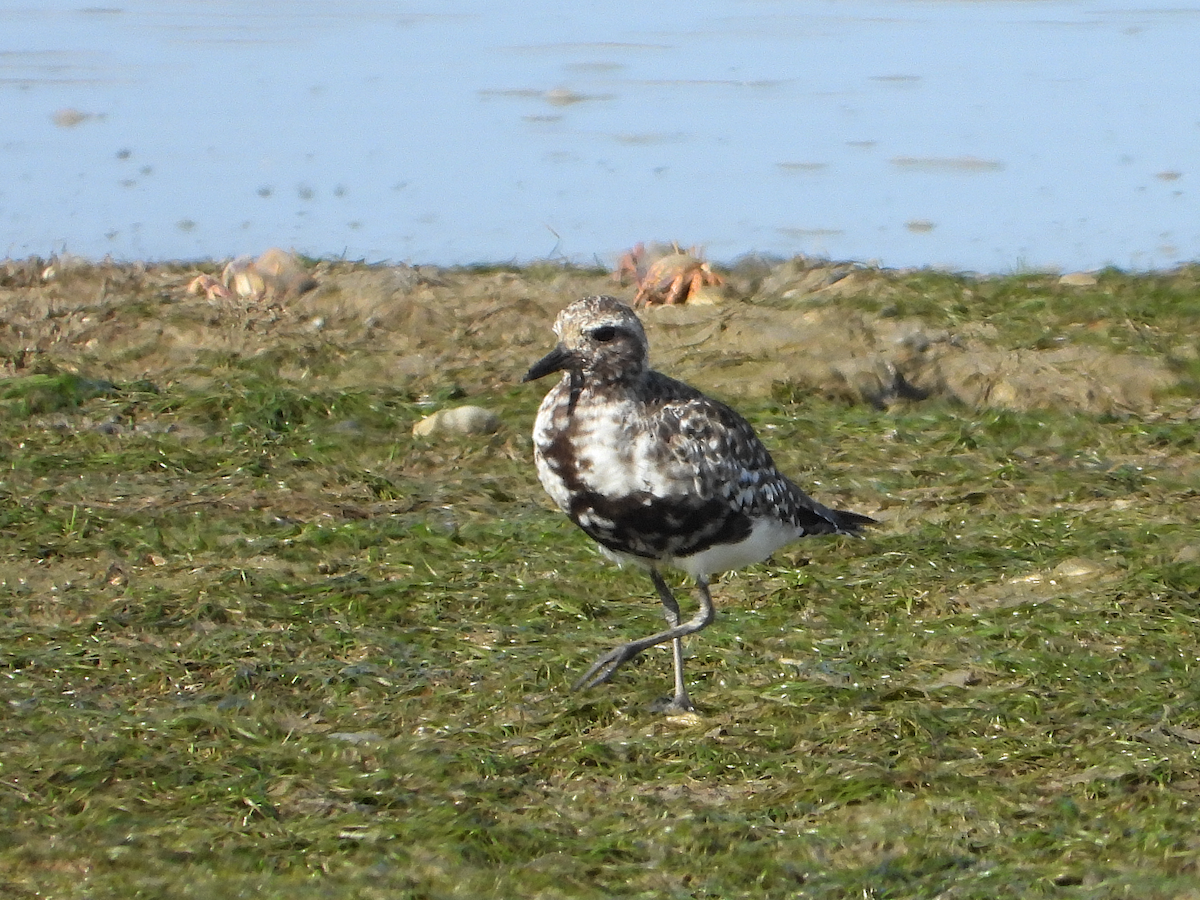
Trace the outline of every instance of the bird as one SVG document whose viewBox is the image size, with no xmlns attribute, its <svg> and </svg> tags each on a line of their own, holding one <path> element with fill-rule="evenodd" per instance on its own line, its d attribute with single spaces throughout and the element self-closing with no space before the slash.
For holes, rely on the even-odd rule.
<svg viewBox="0 0 1200 900">
<path fill-rule="evenodd" d="M 562 377 L 541 401 L 533 429 L 534 461 L 541 484 L 559 508 L 615 562 L 647 570 L 662 603 L 667 629 L 620 645 L 599 658 L 574 684 L 572 690 L 588 689 L 608 681 L 618 668 L 651 646 L 673 643 L 674 695 L 656 706 L 667 713 L 694 713 L 684 678 L 682 638 L 706 628 L 716 616 L 709 586 L 711 576 L 762 561 L 785 544 L 808 535 L 858 535 L 874 518 L 821 505 L 780 472 L 750 424 L 731 407 L 650 367 L 647 334 L 635 311 L 614 296 L 596 295 L 573 301 L 559 313 L 553 327 L 558 344 L 524 373 L 523 384 L 561 371 Z M 699 607 L 692 619 L 683 622 L 678 602 L 663 575 L 663 569 L 679 570 L 695 579 Z"/>
</svg>

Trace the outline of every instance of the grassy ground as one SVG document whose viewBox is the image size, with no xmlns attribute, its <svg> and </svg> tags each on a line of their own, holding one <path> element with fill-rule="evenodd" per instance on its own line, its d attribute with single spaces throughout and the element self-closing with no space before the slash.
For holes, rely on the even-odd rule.
<svg viewBox="0 0 1200 900">
<path fill-rule="evenodd" d="M 718 311 L 728 332 L 757 310 L 949 329 L 1042 364 L 1065 347 L 1135 356 L 1171 375 L 1138 410 L 966 402 L 948 394 L 870 405 L 840 387 L 773 377 L 734 392 L 783 468 L 820 498 L 881 519 L 866 540 L 808 540 L 716 584 L 717 622 L 686 646 L 697 716 L 662 718 L 647 707 L 669 691 L 669 651 L 651 651 L 599 689 L 572 695 L 567 686 L 606 648 L 661 627 L 649 579 L 608 565 L 544 498 L 532 470 L 529 426 L 545 385 L 514 386 L 521 369 L 550 347 L 552 312 L 585 290 L 606 289 L 603 273 L 542 269 L 445 273 L 328 268 L 322 294 L 283 310 L 228 308 L 184 298 L 185 270 L 90 269 L 47 285 L 33 262 L 1 272 L 0 413 L 0 858 L 0 895 L 13 898 L 237 897 L 1200 898 L 1200 366 L 1200 292 L 1195 271 L 1139 276 L 1105 272 L 1094 290 L 1066 291 L 1042 275 L 979 280 L 928 273 L 865 273 L 855 289 L 793 297 L 753 267 L 731 274 L 731 297 Z M 718 332 L 701 341 L 664 318 L 649 331 L 674 371 L 728 385 Z M 411 425 L 433 408 L 471 401 L 497 410 L 504 424 L 495 435 L 414 439 Z M 487 309 L 511 312 L 500 339 L 483 335 Z"/>
</svg>

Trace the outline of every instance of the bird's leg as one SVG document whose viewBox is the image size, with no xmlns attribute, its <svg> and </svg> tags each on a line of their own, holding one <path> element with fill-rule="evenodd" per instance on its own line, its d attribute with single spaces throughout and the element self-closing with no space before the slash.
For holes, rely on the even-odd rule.
<svg viewBox="0 0 1200 900">
<path fill-rule="evenodd" d="M 652 577 L 660 594 L 669 627 L 664 631 L 617 647 L 597 660 L 573 686 L 573 691 L 592 687 L 608 680 L 619 667 L 648 648 L 669 641 L 676 642 L 676 694 L 670 706 L 689 711 L 691 707 L 683 682 L 681 638 L 698 631 L 710 624 L 714 617 L 714 611 L 706 577 L 697 578 L 697 583 L 700 608 L 691 620 L 680 624 L 678 604 L 666 583 L 657 572 L 653 572 Z"/>
<path fill-rule="evenodd" d="M 663 712 L 674 708 L 683 711 L 690 711 L 694 709 L 687 694 L 683 673 L 683 653 L 682 638 L 677 637 L 672 641 L 675 687 L 675 694 L 672 701 L 663 703 Z M 651 576 L 661 599 L 668 628 L 674 628 L 679 625 L 681 616 L 677 600 L 661 575 L 657 570 L 651 570 Z"/>
</svg>

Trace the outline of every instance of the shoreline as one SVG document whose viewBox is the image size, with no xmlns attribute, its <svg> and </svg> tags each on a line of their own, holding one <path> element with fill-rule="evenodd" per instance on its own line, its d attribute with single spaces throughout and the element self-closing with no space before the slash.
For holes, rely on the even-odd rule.
<svg viewBox="0 0 1200 900">
<path fill-rule="evenodd" d="M 931 263 L 920 265 L 888 266 L 875 259 L 836 259 L 827 255 L 798 253 L 789 255 L 751 251 L 726 259 L 705 258 L 714 267 L 722 271 L 775 266 L 798 260 L 812 266 L 850 266 L 873 271 L 907 274 L 926 272 L 975 279 L 993 279 L 1017 276 L 1070 276 L 1111 272 L 1132 276 L 1168 275 L 1200 265 L 1200 258 L 1181 260 L 1171 265 L 1146 268 L 1110 264 L 1088 268 L 1074 268 L 1055 265 L 1026 266 L 1018 262 L 1006 269 L 988 271 Z M 590 261 L 555 256 L 485 260 L 462 263 L 440 263 L 388 258 L 373 260 L 328 254 L 311 255 L 293 248 L 291 252 L 310 266 L 322 263 L 352 265 L 374 268 L 404 268 L 478 272 L 485 271 L 517 271 L 546 266 L 555 266 L 586 271 L 610 269 L 618 263 L 622 251 L 590 254 Z M 97 257 L 63 251 L 15 257 L 0 257 L 0 266 L 8 267 L 39 263 L 49 265 L 133 267 L 174 269 L 190 267 L 206 272 L 252 254 L 166 258 L 122 258 L 109 255 Z"/>
<path fill-rule="evenodd" d="M 1200 319 L 1200 266 L 1188 265 L 1166 273 L 1132 274 L 1121 272 L 976 276 L 930 270 L 890 270 L 797 257 L 777 263 L 757 258 L 720 270 L 723 280 L 683 306 L 651 307 L 643 313 L 657 365 L 726 398 L 800 396 L 807 392 L 880 408 L 938 399 L 971 408 L 1070 409 L 1093 414 L 1149 415 L 1194 402 L 1193 389 L 1200 376 L 1196 336 Z M 517 380 L 559 309 L 579 296 L 606 292 L 631 302 L 635 288 L 603 268 L 548 263 L 450 268 L 293 259 L 289 286 L 260 299 L 197 293 L 197 282 L 215 284 L 220 264 L 93 264 L 68 258 L 0 262 L 0 351 L 33 354 L 115 381 L 175 377 L 212 352 L 239 358 L 290 354 L 312 341 L 346 359 L 334 380 L 347 383 L 404 385 L 415 394 L 436 394 L 442 382 L 469 393 L 494 391 Z"/>
</svg>

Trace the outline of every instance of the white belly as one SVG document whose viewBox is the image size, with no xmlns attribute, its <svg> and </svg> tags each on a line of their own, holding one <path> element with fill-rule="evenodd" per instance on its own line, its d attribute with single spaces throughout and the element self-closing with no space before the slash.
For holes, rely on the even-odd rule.
<svg viewBox="0 0 1200 900">
<path fill-rule="evenodd" d="M 666 563 L 695 577 L 707 576 L 711 574 L 739 569 L 766 559 L 777 550 L 801 536 L 795 526 L 788 525 L 775 519 L 760 519 L 755 522 L 751 534 L 741 542 L 730 544 L 718 544 L 686 557 L 670 558 Z"/>
</svg>

